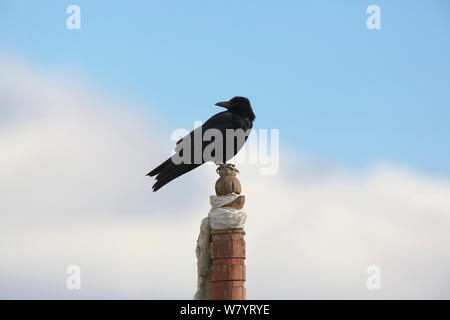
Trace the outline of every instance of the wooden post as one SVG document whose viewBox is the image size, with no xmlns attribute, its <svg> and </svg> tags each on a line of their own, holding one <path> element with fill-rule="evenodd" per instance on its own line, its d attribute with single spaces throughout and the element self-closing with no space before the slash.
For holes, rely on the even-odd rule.
<svg viewBox="0 0 450 320">
<path fill-rule="evenodd" d="M 211 268 L 210 272 L 211 280 L 211 300 L 246 300 L 246 295 L 245 282 L 246 278 L 245 257 L 246 259 L 245 242 L 244 238 L 245 232 L 242 228 L 235 229 L 211 229 Z M 239 181 L 236 177 L 237 170 L 231 165 L 222 165 L 216 170 L 220 176 L 216 183 L 215 188 L 217 196 L 233 193 L 241 194 L 241 186 Z M 241 195 L 231 203 L 226 206 L 235 209 L 242 209 L 245 202 L 245 196 Z"/>
</svg>

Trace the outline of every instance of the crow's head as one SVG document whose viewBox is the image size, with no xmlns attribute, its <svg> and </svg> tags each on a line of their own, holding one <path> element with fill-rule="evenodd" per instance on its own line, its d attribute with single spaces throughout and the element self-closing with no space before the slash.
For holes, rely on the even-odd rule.
<svg viewBox="0 0 450 320">
<path fill-rule="evenodd" d="M 255 119 L 255 115 L 253 112 L 249 99 L 240 96 L 236 96 L 228 101 L 225 101 L 216 103 L 217 106 L 220 106 L 226 108 L 231 111 L 234 112 L 238 113 L 244 116 L 249 118 L 253 121 Z"/>
</svg>

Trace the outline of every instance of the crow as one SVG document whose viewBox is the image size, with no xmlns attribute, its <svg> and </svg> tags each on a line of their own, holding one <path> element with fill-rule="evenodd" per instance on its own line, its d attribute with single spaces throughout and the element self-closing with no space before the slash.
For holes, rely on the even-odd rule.
<svg viewBox="0 0 450 320">
<path fill-rule="evenodd" d="M 227 101 L 219 102 L 215 105 L 228 109 L 227 110 L 214 115 L 201 126 L 195 129 L 189 134 L 177 142 L 174 155 L 146 175 L 151 177 L 155 176 L 156 181 L 152 187 L 155 192 L 168 183 L 178 177 L 194 169 L 208 161 L 213 161 L 217 164 L 224 163 L 236 155 L 245 143 L 252 128 L 255 117 L 249 99 L 238 96 Z"/>
</svg>

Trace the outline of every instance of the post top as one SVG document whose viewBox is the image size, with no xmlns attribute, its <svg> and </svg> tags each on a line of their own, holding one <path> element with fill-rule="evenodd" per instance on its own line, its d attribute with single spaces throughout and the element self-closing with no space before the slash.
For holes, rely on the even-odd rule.
<svg viewBox="0 0 450 320">
<path fill-rule="evenodd" d="M 216 172 L 221 176 L 216 182 L 215 187 L 216 195 L 227 195 L 231 193 L 241 194 L 241 185 L 239 181 L 236 176 L 238 171 L 233 164 L 221 164 L 217 167 Z"/>
<path fill-rule="evenodd" d="M 234 164 L 221 164 L 217 167 L 216 171 L 221 177 L 230 175 L 231 176 L 236 176 L 237 173 L 239 173 Z"/>
</svg>

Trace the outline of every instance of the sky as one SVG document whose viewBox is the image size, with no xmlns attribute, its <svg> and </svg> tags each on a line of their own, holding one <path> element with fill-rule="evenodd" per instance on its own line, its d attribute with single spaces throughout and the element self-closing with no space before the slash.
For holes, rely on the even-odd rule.
<svg viewBox="0 0 450 320">
<path fill-rule="evenodd" d="M 450 90 L 450 5 L 445 1 L 282 1 L 159 1 L 129 1 L 125 4 L 96 1 L 0 1 L 0 229 L 0 277 L 0 298 L 110 298 L 191 299 L 196 292 L 195 243 L 202 218 L 207 215 L 216 177 L 212 166 L 204 166 L 153 194 L 146 173 L 166 158 L 173 146 L 170 135 L 177 128 L 192 129 L 195 120 L 205 120 L 219 110 L 213 104 L 240 94 L 249 97 L 256 115 L 255 129 L 280 129 L 280 168 L 276 175 L 261 175 L 259 165 L 241 165 L 239 177 L 246 195 L 247 289 L 248 298 L 291 299 L 320 298 L 449 298 L 450 268 L 450 150 L 449 146 Z M 82 289 L 78 291 L 65 288 L 67 265 L 81 265 Z M 367 266 L 375 264 L 382 269 L 382 289 L 373 291 L 366 289 Z M 68 30 L 66 8 L 73 3 L 81 7 L 81 30 Z M 367 8 L 374 3 L 381 8 L 381 30 L 366 29 Z M 279 278 L 266 277 L 275 271 Z"/>
<path fill-rule="evenodd" d="M 358 170 L 379 161 L 394 162 L 432 174 L 450 176 L 449 126 L 450 108 L 450 5 L 445 1 L 378 1 L 382 15 L 381 30 L 368 30 L 366 26 L 366 9 L 374 1 L 226 1 L 163 1 L 130 1 L 125 4 L 96 1 L 48 1 L 32 2 L 20 1 L 1 1 L 0 22 L 0 48 L 47 70 L 82 79 L 111 94 L 138 102 L 147 110 L 156 113 L 169 132 L 173 126 L 191 128 L 194 120 L 205 120 L 214 113 L 213 104 L 236 95 L 244 95 L 251 99 L 257 115 L 256 126 L 262 128 L 279 128 L 285 144 L 308 156 L 343 167 Z M 69 30 L 64 26 L 68 15 L 64 12 L 71 3 L 81 6 L 81 30 Z"/>
</svg>

